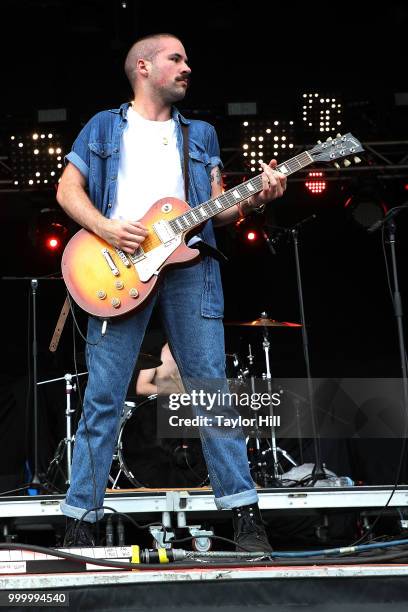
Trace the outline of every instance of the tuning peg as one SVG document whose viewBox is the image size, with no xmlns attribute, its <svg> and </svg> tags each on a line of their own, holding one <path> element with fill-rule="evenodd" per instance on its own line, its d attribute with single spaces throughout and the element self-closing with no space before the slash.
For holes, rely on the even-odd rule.
<svg viewBox="0 0 408 612">
<path fill-rule="evenodd" d="M 337 162 L 335 162 L 334 165 L 337 169 L 340 169 L 341 167 L 339 163 Z"/>
<path fill-rule="evenodd" d="M 326 140 L 329 142 L 332 141 L 332 137 L 328 137 Z"/>
<path fill-rule="evenodd" d="M 345 161 L 344 159 L 343 165 L 344 163 L 344 167 L 348 167 L 352 164 L 351 163 L 347 158 Z"/>
<path fill-rule="evenodd" d="M 353 159 L 356 164 L 361 163 L 362 160 L 357 156 L 356 155 Z"/>
</svg>

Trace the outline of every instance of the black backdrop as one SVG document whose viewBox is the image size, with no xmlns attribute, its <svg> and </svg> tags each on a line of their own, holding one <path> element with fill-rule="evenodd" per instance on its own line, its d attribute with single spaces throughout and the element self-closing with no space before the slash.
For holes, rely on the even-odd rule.
<svg viewBox="0 0 408 612">
<path fill-rule="evenodd" d="M 272 207 L 266 222 L 288 226 L 315 212 L 317 218 L 300 232 L 300 256 L 312 375 L 316 377 L 399 377 L 400 367 L 396 326 L 386 278 L 380 232 L 370 235 L 350 220 L 344 208 L 344 197 L 339 187 L 330 183 L 327 195 L 320 198 L 308 196 L 304 186 L 299 183 L 290 186 L 283 200 Z M 234 228 L 217 229 L 218 244 L 230 261 L 221 266 L 225 295 L 225 322 L 256 319 L 263 310 L 272 318 L 282 321 L 300 321 L 293 244 L 291 240 L 276 244 L 276 255 L 272 255 L 262 239 L 254 245 L 248 245 Z M 3 314 L 4 363 L 2 370 L 3 417 L 10 424 L 2 428 L 1 448 L 3 473 L 12 474 L 22 468 L 32 446 L 32 397 L 23 391 L 31 386 L 28 373 L 32 368 L 32 306 L 30 280 L 2 280 Z M 72 322 L 69 318 L 56 353 L 51 353 L 48 348 L 65 294 L 62 280 L 40 280 L 37 295 L 38 380 L 57 378 L 74 371 Z M 399 442 L 384 440 L 339 441 L 337 445 L 323 442 L 324 458 L 331 469 L 369 483 L 393 483 L 399 446 Z M 8 239 L 1 247 L 6 276 L 26 276 L 59 272 L 59 256 L 42 255 L 28 240 L 22 239 L 27 221 L 10 195 L 1 210 L 8 219 Z M 59 381 L 39 387 L 39 451 L 41 472 L 46 469 L 58 443 L 64 437 L 65 381 Z M 304 377 L 305 371 L 300 328 L 270 328 L 272 375 L 278 377 Z M 251 343 L 258 375 L 265 371 L 262 350 L 262 335 L 258 329 L 225 325 L 227 353 L 237 352 L 244 363 Z M 399 216 L 397 252 L 403 303 L 406 303 L 405 242 L 407 228 L 403 213 Z M 78 338 L 76 348 L 79 355 L 78 371 L 84 371 L 82 339 Z M 85 330 L 86 317 L 78 312 L 79 325 Z"/>
</svg>

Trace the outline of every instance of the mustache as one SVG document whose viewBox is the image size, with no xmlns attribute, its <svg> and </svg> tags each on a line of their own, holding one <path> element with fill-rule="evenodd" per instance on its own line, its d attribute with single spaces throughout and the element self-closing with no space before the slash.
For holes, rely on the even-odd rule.
<svg viewBox="0 0 408 612">
<path fill-rule="evenodd" d="M 190 82 L 190 77 L 188 75 L 184 75 L 179 77 L 178 78 L 177 76 L 176 81 L 183 81 L 187 83 L 188 85 Z"/>
</svg>

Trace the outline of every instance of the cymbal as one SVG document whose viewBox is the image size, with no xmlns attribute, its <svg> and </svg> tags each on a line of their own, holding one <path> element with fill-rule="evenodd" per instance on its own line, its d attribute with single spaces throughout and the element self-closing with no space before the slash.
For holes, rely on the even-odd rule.
<svg viewBox="0 0 408 612">
<path fill-rule="evenodd" d="M 136 364 L 135 369 L 139 370 L 156 368 L 162 365 L 162 361 L 158 358 L 153 355 L 146 353 L 140 353 Z"/>
<path fill-rule="evenodd" d="M 240 322 L 236 321 L 236 322 L 233 321 L 225 322 L 225 325 L 230 326 L 262 327 L 266 326 L 269 327 L 301 327 L 301 324 L 290 322 L 282 322 L 278 321 L 268 318 L 262 318 L 262 317 L 252 321 Z"/>
</svg>

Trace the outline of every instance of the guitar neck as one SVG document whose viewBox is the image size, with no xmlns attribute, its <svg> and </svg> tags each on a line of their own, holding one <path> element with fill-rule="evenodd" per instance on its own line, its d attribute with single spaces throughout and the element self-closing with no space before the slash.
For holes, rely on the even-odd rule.
<svg viewBox="0 0 408 612">
<path fill-rule="evenodd" d="M 263 190 L 262 175 L 258 175 L 250 179 L 225 192 L 216 198 L 207 201 L 170 221 L 169 224 L 175 234 L 180 234 L 199 226 L 205 221 L 258 193 Z M 314 161 L 311 155 L 306 150 L 300 154 L 277 166 L 276 170 L 286 175 L 290 175 L 307 166 Z"/>
</svg>

